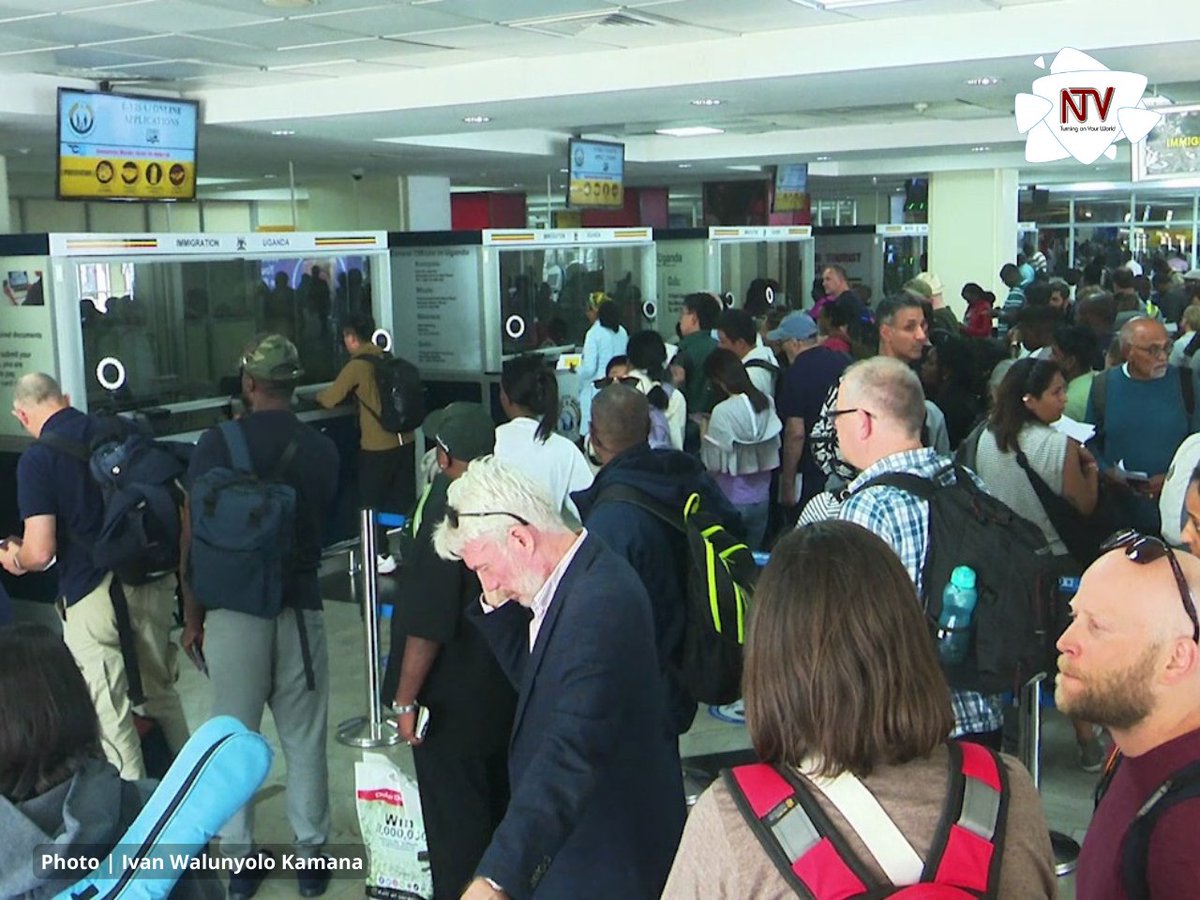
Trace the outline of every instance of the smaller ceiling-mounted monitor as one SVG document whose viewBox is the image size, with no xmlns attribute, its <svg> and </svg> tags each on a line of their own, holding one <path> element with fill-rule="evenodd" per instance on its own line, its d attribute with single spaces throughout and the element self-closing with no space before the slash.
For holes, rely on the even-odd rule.
<svg viewBox="0 0 1200 900">
<path fill-rule="evenodd" d="M 59 88 L 58 95 L 58 141 L 57 198 L 67 200 L 102 200 L 163 201 L 196 199 L 196 153 L 199 107 L 196 101 Z"/>
<path fill-rule="evenodd" d="M 567 206 L 573 209 L 619 209 L 624 207 L 623 173 L 625 148 L 623 144 L 573 139 L 568 143 L 568 189 Z"/>
<path fill-rule="evenodd" d="M 809 207 L 807 188 L 808 163 L 781 164 L 776 168 L 774 198 L 772 205 L 772 213 L 790 213 L 807 211 Z"/>
</svg>

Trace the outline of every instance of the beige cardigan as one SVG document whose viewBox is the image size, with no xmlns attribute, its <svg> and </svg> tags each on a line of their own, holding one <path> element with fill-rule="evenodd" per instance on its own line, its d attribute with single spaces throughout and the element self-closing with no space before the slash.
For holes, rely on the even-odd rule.
<svg viewBox="0 0 1200 900">
<path fill-rule="evenodd" d="M 797 895 L 779 873 L 736 806 L 722 779 L 718 779 L 701 797 L 690 813 L 662 900 L 793 900 Z M 1053 900 L 1056 896 L 1052 851 L 1041 802 L 1028 773 L 1015 759 L 1005 756 L 1010 798 L 998 895 L 999 900 Z M 947 783 L 948 755 L 944 745 L 926 759 L 894 767 L 881 767 L 863 781 L 924 860 L 928 854 L 941 813 Z M 878 879 L 884 875 L 856 835 L 850 833 L 847 840 Z M 820 805 L 843 834 L 849 832 L 843 817 L 817 792 Z"/>
</svg>

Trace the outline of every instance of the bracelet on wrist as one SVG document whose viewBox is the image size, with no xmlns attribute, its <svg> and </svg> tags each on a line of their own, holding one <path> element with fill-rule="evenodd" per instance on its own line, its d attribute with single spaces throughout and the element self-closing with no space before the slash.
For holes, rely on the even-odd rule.
<svg viewBox="0 0 1200 900">
<path fill-rule="evenodd" d="M 414 703 L 404 705 L 400 705 L 393 703 L 390 707 L 391 712 L 396 715 L 402 715 L 416 712 L 419 708 L 418 704 Z"/>
</svg>

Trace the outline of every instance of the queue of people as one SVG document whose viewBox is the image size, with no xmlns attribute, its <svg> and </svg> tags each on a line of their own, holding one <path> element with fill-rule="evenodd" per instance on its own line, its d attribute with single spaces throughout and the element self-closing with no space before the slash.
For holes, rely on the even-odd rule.
<svg viewBox="0 0 1200 900">
<path fill-rule="evenodd" d="M 438 473 L 416 502 L 398 577 L 406 598 L 395 614 L 383 699 L 415 756 L 436 898 L 657 898 L 845 896 L 927 881 L 1012 900 L 1056 895 L 1047 820 L 1029 773 L 1004 752 L 1004 699 L 991 681 L 964 679 L 947 648 L 965 634 L 977 662 L 983 640 L 970 624 L 937 622 L 951 588 L 973 591 L 980 605 L 1013 602 L 982 570 L 944 583 L 939 561 L 954 555 L 938 490 L 991 496 L 1036 543 L 1047 573 L 1081 579 L 1057 638 L 1056 704 L 1074 723 L 1084 769 L 1108 768 L 1080 861 L 1076 897 L 1187 897 L 1200 871 L 1190 840 L 1200 801 L 1189 789 L 1200 761 L 1200 560 L 1200 472 L 1180 462 L 1194 415 L 1193 371 L 1169 365 L 1170 342 L 1160 321 L 1135 314 L 1114 330 L 1121 362 L 1093 375 L 1094 322 L 1064 295 L 1051 329 L 1022 307 L 1056 295 L 1017 267 L 1003 318 L 1019 360 L 1003 363 L 995 341 L 962 333 L 933 275 L 870 308 L 833 269 L 824 281 L 838 289 L 816 316 L 795 309 L 764 325 L 704 294 L 689 295 L 680 318 L 681 348 L 671 361 L 658 334 L 625 334 L 598 296 L 585 351 L 587 422 L 582 450 L 557 433 L 557 381 L 543 359 L 525 356 L 506 362 L 501 380 L 502 426 L 481 405 L 454 403 L 424 421 Z M 318 581 L 319 527 L 332 501 L 337 450 L 290 411 L 300 356 L 287 338 L 271 334 L 247 347 L 240 371 L 248 415 L 202 435 L 183 479 L 180 585 L 186 614 L 182 648 L 210 669 L 213 708 L 257 729 L 270 707 L 287 761 L 288 816 L 298 855 L 320 856 L 331 835 L 326 741 L 329 661 Z M 21 462 L 22 533 L 0 547 L 0 565 L 16 576 L 58 560 L 65 638 L 0 628 L 0 822 L 18 838 L 0 856 L 0 885 L 14 894 L 46 895 L 21 877 L 12 853 L 94 816 L 96 840 L 117 840 L 113 811 L 143 804 L 134 713 L 158 720 L 175 750 L 187 731 L 175 695 L 170 629 L 139 601 L 147 591 L 95 566 L 85 549 L 104 508 L 83 462 L 38 442 Z M 691 497 L 749 545 L 772 550 L 748 604 L 742 685 L 747 729 L 759 762 L 722 775 L 687 813 L 678 742 L 698 708 L 678 670 L 689 627 L 690 536 L 680 522 Z M 285 486 L 290 551 L 264 579 L 278 605 L 249 610 L 211 592 L 247 561 L 210 541 L 207 494 L 222 471 L 244 469 Z M 90 423 L 49 376 L 30 373 L 17 382 L 13 409 L 27 430 L 85 436 Z M 263 854 L 246 808 L 221 829 L 221 853 L 247 859 Z M 1160 496 L 1173 477 L 1184 481 L 1178 550 L 1161 538 Z M 119 616 L 132 619 L 145 698 L 130 698 Z M 1075 385 L 1086 386 L 1085 429 L 1062 425 Z M 255 872 L 230 878 L 228 896 L 249 900 L 263 883 Z M 329 876 L 298 878 L 301 897 L 324 894 Z M 28 698 L 55 696 L 44 716 L 26 725 Z M 435 711 L 427 735 L 416 728 L 420 706 Z M 81 803 L 84 783 L 104 802 Z M 931 346 L 938 359 L 918 374 Z"/>
</svg>

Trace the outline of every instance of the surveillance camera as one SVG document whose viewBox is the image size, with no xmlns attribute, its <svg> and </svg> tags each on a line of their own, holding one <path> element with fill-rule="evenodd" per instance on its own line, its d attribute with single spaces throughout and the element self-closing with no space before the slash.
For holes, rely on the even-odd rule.
<svg viewBox="0 0 1200 900">
<path fill-rule="evenodd" d="M 365 171 L 362 167 L 358 168 L 352 169 L 350 173 L 352 178 L 356 181 L 361 181 L 365 175 Z"/>
</svg>

